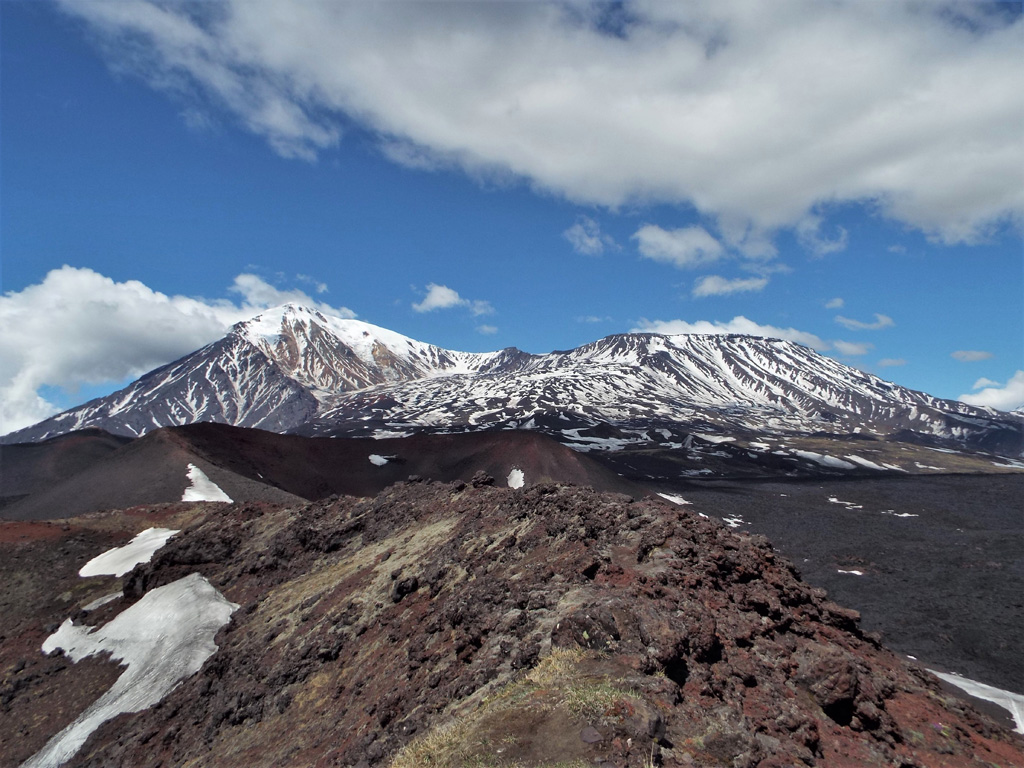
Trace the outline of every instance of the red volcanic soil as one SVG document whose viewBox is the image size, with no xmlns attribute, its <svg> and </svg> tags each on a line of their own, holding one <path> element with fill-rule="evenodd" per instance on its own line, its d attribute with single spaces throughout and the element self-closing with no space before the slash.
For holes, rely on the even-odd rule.
<svg viewBox="0 0 1024 768">
<path fill-rule="evenodd" d="M 68 518 L 100 510 L 179 501 L 187 485 L 187 465 L 194 464 L 234 500 L 292 504 L 337 495 L 372 496 L 395 482 L 415 475 L 440 481 L 469 480 L 478 470 L 504 480 L 515 467 L 522 471 L 527 485 L 558 480 L 641 497 L 646 492 L 588 457 L 575 452 L 540 434 L 518 431 L 418 436 L 385 440 L 300 437 L 219 424 L 204 423 L 158 430 L 110 452 L 93 451 L 92 462 L 80 461 L 61 479 L 51 472 L 66 442 L 51 441 L 37 446 L 5 446 L 5 455 L 18 455 L 13 470 L 31 478 L 47 478 L 45 483 L 25 481 L 11 484 L 33 492 L 0 508 L 0 518 L 28 520 Z M 381 466 L 371 462 L 370 455 L 388 458 Z"/>
<path fill-rule="evenodd" d="M 125 598 L 106 607 L 103 621 L 150 590 L 198 571 L 240 607 L 215 639 L 220 650 L 155 708 L 106 722 L 70 762 L 69 766 L 389 766 L 405 747 L 397 766 L 483 766 L 535 768 L 554 765 L 779 768 L 807 765 L 822 768 L 986 768 L 1024 764 L 1024 741 L 949 696 L 923 670 L 890 652 L 860 627 L 858 616 L 798 579 L 795 569 L 760 536 L 739 535 L 680 506 L 552 484 L 514 490 L 492 487 L 480 476 L 475 483 L 401 482 L 372 499 L 339 498 L 293 507 L 247 504 L 200 506 L 179 535 L 123 579 Z M 4 683 L 0 695 L 0 765 L 16 765 L 37 750 L 83 702 L 105 690 L 104 671 L 35 655 L 22 663 L 5 650 L 15 644 L 29 654 L 46 633 L 26 620 L 0 646 Z M 37 541 L 5 575 L 23 584 L 46 582 L 44 591 L 69 590 L 68 578 L 38 570 L 62 563 L 61 549 L 90 547 L 68 540 L 50 551 Z M 42 613 L 59 621 L 59 603 L 51 596 Z"/>
</svg>

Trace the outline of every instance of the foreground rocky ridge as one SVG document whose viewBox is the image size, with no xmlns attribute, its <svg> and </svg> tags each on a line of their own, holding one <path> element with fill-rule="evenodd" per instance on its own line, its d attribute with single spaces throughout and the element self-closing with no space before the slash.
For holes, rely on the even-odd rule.
<svg viewBox="0 0 1024 768">
<path fill-rule="evenodd" d="M 793 567 L 762 538 L 740 535 L 667 502 L 627 498 L 564 485 L 542 485 L 520 490 L 498 489 L 481 476 L 474 483 L 401 482 L 372 499 L 336 498 L 297 508 L 268 505 L 180 505 L 156 510 L 157 520 L 185 527 L 152 559 L 123 578 L 125 601 L 196 571 L 242 607 L 216 639 L 220 650 L 155 709 L 115 719 L 101 727 L 69 765 L 392 765 L 839 766 L 979 766 L 1024 764 L 1024 741 L 948 697 L 927 674 L 892 654 L 859 629 L 858 617 L 800 581 Z M 69 720 L 111 681 L 101 663 L 86 667 L 40 656 L 15 661 L 7 651 L 0 660 L 4 667 L 0 717 L 62 712 L 1 751 L 19 763 Z M 21 624 L 2 646 L 27 650 L 40 633 Z M 122 599 L 76 619 L 102 624 L 124 608 Z M 76 522 L 93 528 L 79 538 L 97 543 L 107 514 Z M 96 592 L 119 585 L 113 578 Z"/>
</svg>

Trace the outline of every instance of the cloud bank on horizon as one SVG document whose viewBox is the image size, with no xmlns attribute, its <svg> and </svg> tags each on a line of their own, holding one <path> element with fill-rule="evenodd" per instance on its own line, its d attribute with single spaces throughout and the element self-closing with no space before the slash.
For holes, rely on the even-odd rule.
<svg viewBox="0 0 1024 768">
<path fill-rule="evenodd" d="M 982 4 L 834 3 L 794 0 L 757 4 L 718 0 L 618 5 L 583 3 L 390 4 L 265 0 L 173 5 L 136 0 L 57 0 L 64 11 L 84 21 L 100 36 L 114 65 L 172 93 L 197 88 L 283 156 L 312 160 L 344 139 L 345 121 L 354 121 L 375 133 L 382 152 L 396 163 L 423 168 L 455 167 L 472 174 L 525 180 L 536 188 L 578 202 L 610 207 L 658 202 L 691 205 L 716 226 L 717 234 L 692 232 L 674 253 L 710 258 L 726 248 L 749 259 L 771 256 L 773 233 L 791 228 L 807 248 L 820 255 L 844 249 L 847 232 L 823 233 L 822 209 L 846 203 L 870 203 L 879 213 L 946 243 L 977 242 L 1001 224 L 1024 221 L 1021 73 L 1023 21 Z M 584 249 L 600 247 L 584 227 L 578 239 Z"/>
</svg>

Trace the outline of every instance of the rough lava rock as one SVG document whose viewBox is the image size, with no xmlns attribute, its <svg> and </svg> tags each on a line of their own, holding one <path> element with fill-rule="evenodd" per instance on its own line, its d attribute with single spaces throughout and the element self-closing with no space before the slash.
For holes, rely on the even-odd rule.
<svg viewBox="0 0 1024 768">
<path fill-rule="evenodd" d="M 829 601 L 825 592 L 802 583 L 796 571 L 763 537 L 743 535 L 665 501 L 604 494 L 573 486 L 541 485 L 519 490 L 496 487 L 482 477 L 471 483 L 401 482 L 372 499 L 338 498 L 305 506 L 209 505 L 152 559 L 124 578 L 127 599 L 197 570 L 241 608 L 216 638 L 220 650 L 155 708 L 107 722 L 68 765 L 340 766 L 479 765 L 727 766 L 734 768 L 810 766 L 967 767 L 1024 765 L 1024 740 L 949 696 L 924 670 L 896 656 L 859 628 L 858 615 Z M 103 690 L 74 665 L 67 663 L 44 678 L 4 690 L 3 707 L 48 707 L 80 684 Z"/>
</svg>

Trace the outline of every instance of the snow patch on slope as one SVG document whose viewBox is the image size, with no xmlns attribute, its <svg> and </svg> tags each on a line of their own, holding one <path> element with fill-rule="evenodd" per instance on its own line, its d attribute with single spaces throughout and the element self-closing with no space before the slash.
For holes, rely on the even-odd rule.
<svg viewBox="0 0 1024 768">
<path fill-rule="evenodd" d="M 180 531 L 158 528 L 149 528 L 139 533 L 126 545 L 109 550 L 88 561 L 79 571 L 79 576 L 84 577 L 107 575 L 121 576 L 130 571 L 138 564 L 148 562 L 156 551 L 162 547 L 170 537 Z"/>
<path fill-rule="evenodd" d="M 1007 691 L 954 674 L 949 674 L 928 669 L 932 674 L 944 681 L 959 688 L 968 694 L 977 698 L 992 702 L 1008 710 L 1016 723 L 1015 731 L 1024 735 L 1024 695 Z"/>
<path fill-rule="evenodd" d="M 686 500 L 680 495 L 661 493 L 659 492 L 657 495 L 675 504 L 680 505 L 691 505 L 692 503 Z"/>
<path fill-rule="evenodd" d="M 231 503 L 233 501 L 221 488 L 211 481 L 205 473 L 191 462 L 188 466 L 188 478 L 191 485 L 183 492 L 182 501 L 190 502 L 206 501 Z"/>
<path fill-rule="evenodd" d="M 21 768 L 55 768 L 70 759 L 101 724 L 123 713 L 137 712 L 156 704 L 184 679 L 194 674 L 217 649 L 214 636 L 239 606 L 228 601 L 199 574 L 193 574 L 168 585 L 152 590 L 106 625 L 97 629 L 73 625 L 70 618 L 42 644 L 44 654 L 60 649 L 75 662 L 92 655 L 109 651 L 112 660 L 124 663 L 127 668 L 110 689 L 25 763 Z"/>
<path fill-rule="evenodd" d="M 513 468 L 507 476 L 507 483 L 509 488 L 518 489 L 523 487 L 525 483 L 525 476 L 523 471 L 518 468 Z"/>
</svg>

